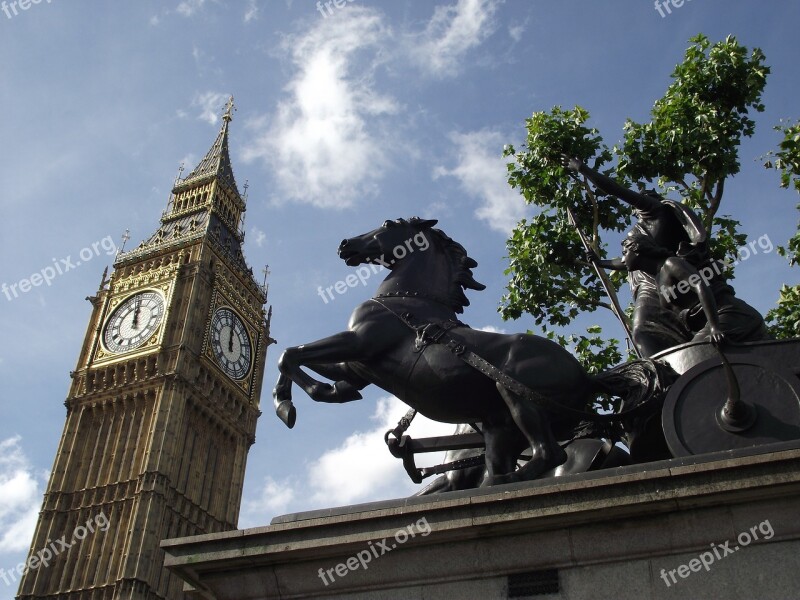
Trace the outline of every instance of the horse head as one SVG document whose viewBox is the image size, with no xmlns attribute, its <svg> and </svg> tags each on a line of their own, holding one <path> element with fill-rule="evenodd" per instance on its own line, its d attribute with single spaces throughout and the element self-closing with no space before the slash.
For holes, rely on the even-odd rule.
<svg viewBox="0 0 800 600">
<path fill-rule="evenodd" d="M 477 266 L 477 262 L 468 256 L 464 248 L 441 231 L 433 228 L 437 221 L 413 217 L 409 219 L 387 220 L 378 228 L 358 236 L 343 240 L 338 249 L 339 256 L 350 266 L 356 266 L 366 263 L 380 265 L 391 271 L 378 290 L 378 296 L 413 296 L 434 299 L 460 313 L 469 302 L 464 293 L 464 289 L 484 290 L 485 286 L 474 280 L 471 269 Z"/>
<path fill-rule="evenodd" d="M 427 220 L 414 217 L 408 220 L 402 219 L 384 221 L 381 227 L 360 235 L 342 241 L 337 252 L 348 266 L 357 266 L 364 263 L 379 264 L 391 270 L 401 260 L 416 249 L 425 250 L 430 246 L 428 239 L 423 232 L 436 224 L 438 220 Z"/>
</svg>

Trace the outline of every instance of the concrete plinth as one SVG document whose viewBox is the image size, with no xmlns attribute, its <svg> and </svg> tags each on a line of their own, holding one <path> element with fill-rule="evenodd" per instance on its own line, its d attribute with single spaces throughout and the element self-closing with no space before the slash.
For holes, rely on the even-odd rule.
<svg viewBox="0 0 800 600">
<path fill-rule="evenodd" d="M 187 597 L 220 600 L 256 600 L 276 598 L 450 599 L 531 598 L 576 600 L 600 597 L 643 600 L 706 598 L 781 600 L 800 597 L 800 441 L 731 452 L 711 454 L 560 478 L 429 497 L 394 500 L 277 517 L 268 527 L 163 541 L 167 567 L 186 581 Z"/>
</svg>

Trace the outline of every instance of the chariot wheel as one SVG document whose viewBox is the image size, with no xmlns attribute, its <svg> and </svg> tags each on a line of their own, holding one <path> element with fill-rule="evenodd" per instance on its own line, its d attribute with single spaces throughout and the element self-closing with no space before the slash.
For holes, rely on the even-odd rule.
<svg viewBox="0 0 800 600">
<path fill-rule="evenodd" d="M 728 359 L 739 385 L 740 399 L 735 405 L 736 419 L 730 419 L 730 412 L 722 413 L 731 392 L 724 366 L 719 357 L 710 358 L 694 366 L 681 376 L 668 392 L 662 412 L 662 425 L 667 444 L 674 457 L 681 457 L 744 448 L 777 442 L 800 439 L 800 377 L 784 367 L 766 359 L 752 356 L 733 356 Z"/>
</svg>

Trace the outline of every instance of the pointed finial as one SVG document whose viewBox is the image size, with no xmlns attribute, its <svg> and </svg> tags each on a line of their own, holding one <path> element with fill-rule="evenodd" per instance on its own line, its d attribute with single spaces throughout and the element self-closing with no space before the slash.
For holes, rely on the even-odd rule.
<svg viewBox="0 0 800 600">
<path fill-rule="evenodd" d="M 249 180 L 250 179 L 246 180 L 243 186 L 244 195 L 244 199 L 246 200 L 249 186 Z"/>
<path fill-rule="evenodd" d="M 101 279 L 100 285 L 98 289 L 98 291 L 100 291 L 104 290 L 106 284 L 108 280 L 107 281 L 108 270 L 108 266 L 105 266 Z"/>
<path fill-rule="evenodd" d="M 264 278 L 261 288 L 265 298 L 265 303 L 268 296 L 269 287 L 267 283 L 267 279 L 270 273 L 269 266 L 270 265 L 266 264 L 262 271 Z"/>
<path fill-rule="evenodd" d="M 232 113 L 235 109 L 234 103 L 234 99 L 233 95 L 231 95 L 226 105 L 225 113 L 223 115 L 223 120 L 230 122 L 233 118 Z"/>
<path fill-rule="evenodd" d="M 181 176 L 183 172 L 185 167 L 183 162 L 181 162 L 177 173 L 174 181 L 172 191 L 176 188 L 181 180 Z M 175 198 L 174 193 L 171 192 L 168 198 L 167 204 L 165 209 L 162 213 L 162 218 L 166 217 L 167 213 L 169 212 L 170 208 L 173 204 Z"/>
<path fill-rule="evenodd" d="M 183 162 L 181 162 L 179 166 L 178 173 L 176 176 L 175 181 L 173 187 L 177 186 L 177 185 L 181 178 L 181 176 L 184 170 L 185 166 Z"/>
<path fill-rule="evenodd" d="M 120 248 L 117 253 L 117 256 L 123 252 L 126 244 L 130 237 L 129 233 L 129 229 L 126 229 L 122 236 L 122 244 Z"/>
</svg>

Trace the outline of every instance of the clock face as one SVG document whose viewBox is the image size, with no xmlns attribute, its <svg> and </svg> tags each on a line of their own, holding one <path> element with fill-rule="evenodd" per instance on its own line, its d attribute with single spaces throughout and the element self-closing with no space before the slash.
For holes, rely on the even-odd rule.
<svg viewBox="0 0 800 600">
<path fill-rule="evenodd" d="M 213 355 L 225 373 L 233 379 L 243 379 L 249 370 L 251 359 L 251 347 L 249 335 L 243 322 L 234 311 L 228 308 L 220 308 L 214 314 L 211 321 L 210 338 Z"/>
<path fill-rule="evenodd" d="M 139 347 L 147 341 L 160 325 L 164 315 L 164 299 L 158 292 L 148 291 L 131 296 L 119 305 L 110 316 L 105 327 L 104 338 L 105 347 L 112 352 L 117 353 L 127 352 Z"/>
</svg>

